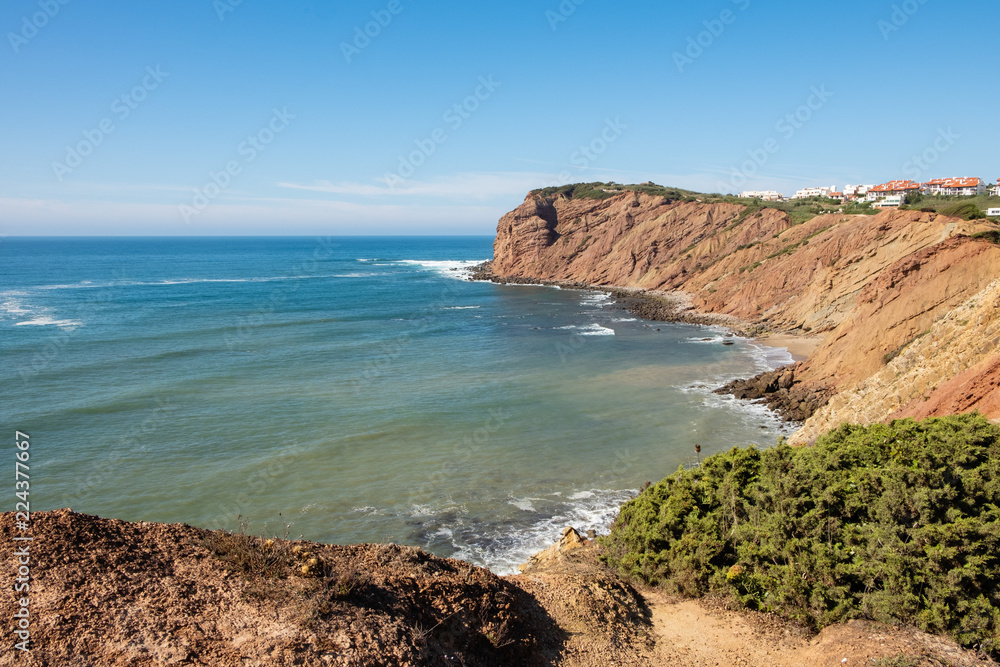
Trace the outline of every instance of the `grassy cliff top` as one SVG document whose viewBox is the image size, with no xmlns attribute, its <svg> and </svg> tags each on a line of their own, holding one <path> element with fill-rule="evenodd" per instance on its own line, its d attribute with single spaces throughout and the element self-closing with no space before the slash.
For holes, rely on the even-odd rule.
<svg viewBox="0 0 1000 667">
<path fill-rule="evenodd" d="M 671 200 L 682 200 L 693 201 L 707 196 L 697 192 L 671 187 L 666 187 L 649 182 L 642 184 L 625 185 L 612 182 L 593 182 L 589 183 L 577 183 L 560 186 L 555 186 L 534 190 L 530 194 L 549 199 L 564 197 L 570 199 L 586 199 L 603 200 L 625 192 L 640 192 L 655 196 L 661 196 Z"/>
<path fill-rule="evenodd" d="M 613 182 L 591 182 L 548 187 L 535 190 L 529 194 L 551 200 L 560 198 L 575 199 L 603 200 L 628 192 L 634 192 L 663 197 L 670 201 L 679 201 L 713 203 L 729 203 L 741 205 L 757 210 L 768 208 L 776 209 L 788 213 L 794 222 L 803 222 L 821 214 L 839 212 L 847 214 L 873 214 L 879 212 L 867 204 L 845 205 L 836 200 L 820 197 L 778 202 L 770 202 L 716 193 L 701 193 L 674 187 L 663 186 L 650 182 L 639 184 L 621 184 Z"/>
</svg>

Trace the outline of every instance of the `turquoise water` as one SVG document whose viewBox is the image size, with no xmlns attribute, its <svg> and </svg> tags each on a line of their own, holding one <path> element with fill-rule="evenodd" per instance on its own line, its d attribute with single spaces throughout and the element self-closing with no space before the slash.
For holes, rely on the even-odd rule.
<svg viewBox="0 0 1000 667">
<path fill-rule="evenodd" d="M 468 282 L 462 269 L 490 257 L 492 238 L 4 239 L 0 244 L 0 421 L 12 436 L 15 429 L 31 434 L 33 510 L 63 508 L 110 517 L 234 528 L 239 514 L 252 520 L 254 530 L 281 533 L 288 522 L 293 536 L 338 543 L 396 541 L 508 572 L 531 553 L 553 542 L 564 525 L 606 530 L 618 506 L 640 486 L 694 460 L 693 444 L 701 443 L 703 456 L 736 445 L 773 444 L 783 428 L 766 410 L 710 394 L 718 383 L 785 363 L 789 356 L 742 340 L 725 347 L 717 329 L 637 321 L 605 295 L 537 286 L 506 286 Z"/>
</svg>

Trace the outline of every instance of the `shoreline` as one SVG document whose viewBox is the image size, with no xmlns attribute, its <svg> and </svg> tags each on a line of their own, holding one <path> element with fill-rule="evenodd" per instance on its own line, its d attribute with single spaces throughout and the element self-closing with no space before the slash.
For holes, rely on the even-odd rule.
<svg viewBox="0 0 1000 667">
<path fill-rule="evenodd" d="M 823 342 L 823 337 L 804 335 L 793 330 L 769 330 L 765 325 L 745 320 L 729 315 L 699 311 L 693 306 L 690 294 L 682 291 L 662 291 L 620 286 L 590 284 L 577 281 L 549 280 L 534 278 L 508 277 L 497 276 L 490 271 L 491 260 L 472 268 L 468 281 L 489 282 L 501 285 L 523 285 L 548 286 L 609 294 L 616 299 L 620 308 L 637 317 L 656 322 L 669 322 L 724 327 L 733 335 L 748 339 L 763 346 L 787 351 L 796 363 L 806 360 Z"/>
<path fill-rule="evenodd" d="M 769 330 L 766 325 L 740 319 L 734 316 L 701 312 L 695 309 L 691 295 L 681 291 L 668 292 L 635 288 L 589 284 L 578 281 L 562 281 L 515 277 L 501 277 L 491 273 L 492 260 L 471 268 L 469 280 L 490 282 L 503 285 L 525 285 L 546 286 L 606 293 L 615 298 L 619 307 L 636 317 L 655 322 L 669 322 L 721 327 L 729 331 L 728 335 L 744 338 L 763 347 L 784 351 L 791 356 L 792 362 L 748 378 L 736 380 L 714 390 L 714 393 L 731 395 L 740 400 L 763 404 L 781 419 L 801 425 L 817 410 L 827 403 L 835 392 L 826 387 L 805 387 L 796 380 L 796 372 L 800 366 L 822 343 L 824 337 L 803 335 L 799 330 Z"/>
<path fill-rule="evenodd" d="M 822 337 L 796 335 L 787 333 L 776 333 L 776 334 L 761 336 L 753 338 L 754 342 L 766 347 L 785 350 L 792 356 L 794 363 L 805 361 L 824 342 Z"/>
</svg>

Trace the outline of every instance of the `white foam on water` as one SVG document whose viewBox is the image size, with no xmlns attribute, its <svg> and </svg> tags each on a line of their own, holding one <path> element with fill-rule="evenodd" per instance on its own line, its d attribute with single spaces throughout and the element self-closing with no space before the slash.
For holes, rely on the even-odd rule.
<svg viewBox="0 0 1000 667">
<path fill-rule="evenodd" d="M 595 323 L 581 328 L 581 335 L 586 336 L 614 336 L 615 332 L 613 329 L 605 327 Z"/>
<path fill-rule="evenodd" d="M 799 424 L 792 422 L 787 422 L 779 415 L 764 404 L 752 401 L 736 399 L 733 395 L 715 394 L 713 390 L 717 387 L 710 387 L 699 385 L 680 389 L 686 393 L 698 395 L 702 398 L 702 405 L 708 408 L 725 409 L 733 412 L 748 423 L 757 426 L 762 426 L 786 436 L 798 430 Z"/>
<path fill-rule="evenodd" d="M 532 501 L 534 499 L 518 499 L 514 498 L 507 502 L 512 505 L 523 511 L 532 512 L 536 511 Z"/>
<path fill-rule="evenodd" d="M 751 350 L 756 358 L 765 366 L 764 370 L 773 370 L 777 368 L 795 363 L 794 358 L 787 348 L 773 347 L 766 346 L 751 340 L 746 340 L 747 348 Z"/>
<path fill-rule="evenodd" d="M 0 293 L 0 320 L 19 320 L 14 322 L 14 326 L 55 326 L 70 330 L 83 325 L 83 321 L 68 319 L 57 319 L 52 316 L 52 308 L 37 306 L 25 302 L 24 297 L 29 296 L 29 292 L 13 290 Z"/>
<path fill-rule="evenodd" d="M 753 401 L 737 399 L 731 395 L 715 394 L 714 390 L 735 380 L 748 378 L 760 373 L 771 371 L 794 362 L 790 353 L 782 348 L 769 348 L 746 338 L 724 335 L 725 329 L 717 327 L 705 327 L 714 336 L 695 337 L 687 338 L 688 342 L 719 345 L 723 340 L 732 340 L 735 348 L 748 355 L 753 367 L 745 372 L 732 372 L 706 377 L 698 382 L 673 387 L 681 392 L 700 396 L 703 406 L 715 409 L 725 409 L 734 412 L 751 424 L 762 426 L 785 435 L 789 435 L 798 429 L 799 425 L 793 422 L 787 422 L 764 404 Z"/>
<path fill-rule="evenodd" d="M 406 265 L 413 266 L 432 271 L 446 277 L 465 280 L 471 277 L 472 269 L 487 260 L 401 260 L 397 263 Z"/>
<path fill-rule="evenodd" d="M 555 505 L 554 511 L 548 516 L 529 524 L 516 527 L 505 526 L 487 529 L 498 534 L 482 534 L 483 527 L 469 526 L 469 532 L 455 526 L 453 544 L 456 553 L 452 557 L 484 566 L 499 575 L 517 574 L 519 565 L 527 561 L 529 557 L 559 541 L 564 527 L 572 526 L 585 535 L 588 530 L 594 530 L 600 534 L 606 534 L 623 503 L 635 497 L 635 491 L 621 490 L 593 489 L 588 491 L 573 493 L 578 499 L 568 501 L 557 494 L 551 494 Z M 474 534 L 483 544 L 468 544 L 461 541 L 462 534 Z"/>
<path fill-rule="evenodd" d="M 597 292 L 584 295 L 580 303 L 581 306 L 592 306 L 601 307 L 612 298 L 610 294 L 605 292 Z"/>
<path fill-rule="evenodd" d="M 20 298 L 27 295 L 24 292 L 10 291 L 0 293 L 0 310 L 2 310 L 4 315 L 8 315 L 17 317 L 27 315 L 31 313 L 34 308 L 29 306 Z"/>
<path fill-rule="evenodd" d="M 593 323 L 588 325 L 570 325 L 554 328 L 557 330 L 577 330 L 581 336 L 614 336 L 615 334 L 614 330 L 600 325 L 601 324 Z"/>
<path fill-rule="evenodd" d="M 412 518 L 423 517 L 432 517 L 448 513 L 459 514 L 463 515 L 468 514 L 468 510 L 465 506 L 449 500 L 447 504 L 438 506 L 427 504 L 413 504 L 410 508 L 408 516 Z"/>
<path fill-rule="evenodd" d="M 112 283 L 112 285 L 120 285 L 153 286 L 213 283 L 243 283 L 276 282 L 299 280 L 336 278 L 341 276 L 334 274 L 326 275 L 307 275 L 285 276 L 238 278 L 188 278 L 170 279 L 153 282 L 145 282 L 139 281 L 123 283 Z M 372 274 L 357 274 L 360 275 L 374 275 Z"/>
<path fill-rule="evenodd" d="M 443 310 L 457 310 L 478 309 L 482 307 L 478 306 L 454 306 L 452 307 L 444 307 Z"/>
<path fill-rule="evenodd" d="M 56 320 L 50 317 L 42 316 L 30 320 L 18 322 L 14 326 L 57 326 L 63 328 L 75 328 L 83 325 L 83 322 L 76 320 Z"/>
<path fill-rule="evenodd" d="M 330 276 L 333 278 L 365 278 L 392 275 L 388 273 L 348 273 L 346 274 L 337 274 Z"/>
<path fill-rule="evenodd" d="M 165 279 L 156 281 L 139 281 L 135 280 L 123 281 L 119 280 L 95 282 L 91 281 L 83 281 L 71 284 L 56 284 L 39 286 L 34 289 L 47 291 L 77 289 L 116 288 L 134 286 L 165 286 L 212 283 L 260 283 L 318 279 L 325 279 L 345 277 L 341 274 L 323 274 L 315 275 L 272 276 L 238 278 L 203 278 L 185 277 Z M 375 275 L 390 275 L 388 274 L 362 274 L 358 273 L 349 277 L 365 277 Z"/>
<path fill-rule="evenodd" d="M 686 342 L 697 344 L 712 344 L 716 345 L 722 343 L 726 338 L 725 336 L 717 335 L 716 336 L 694 337 L 690 337 L 686 339 Z M 732 337 L 730 337 L 731 341 Z"/>
<path fill-rule="evenodd" d="M 381 516 L 386 514 L 386 509 L 378 508 L 370 506 L 364 506 L 362 507 L 355 507 L 351 508 L 350 512 L 362 514 L 369 516 Z"/>
</svg>

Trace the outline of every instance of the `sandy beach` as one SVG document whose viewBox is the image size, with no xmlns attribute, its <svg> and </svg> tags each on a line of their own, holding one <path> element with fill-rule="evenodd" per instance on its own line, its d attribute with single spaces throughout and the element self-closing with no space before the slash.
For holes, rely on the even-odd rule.
<svg viewBox="0 0 1000 667">
<path fill-rule="evenodd" d="M 816 337 L 798 336 L 782 334 L 776 334 L 763 337 L 755 338 L 754 341 L 769 347 L 786 349 L 792 355 L 793 359 L 797 362 L 806 360 L 819 346 L 823 342 L 823 337 Z"/>
</svg>

